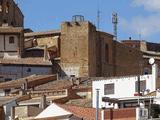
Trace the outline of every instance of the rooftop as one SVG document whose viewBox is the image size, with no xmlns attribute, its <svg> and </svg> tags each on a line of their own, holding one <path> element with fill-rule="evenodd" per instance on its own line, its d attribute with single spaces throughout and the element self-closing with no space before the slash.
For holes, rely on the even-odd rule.
<svg viewBox="0 0 160 120">
<path fill-rule="evenodd" d="M 26 38 L 29 37 L 41 36 L 50 35 L 58 35 L 62 32 L 59 30 L 49 30 L 51 31 L 38 32 L 33 32 L 25 33 L 24 35 Z"/>
<path fill-rule="evenodd" d="M 22 78 L 17 80 L 7 81 L 9 82 L 4 82 L 0 83 L 0 89 L 4 89 L 15 88 L 20 88 L 22 85 L 23 84 L 26 82 L 29 84 L 27 85 L 29 88 L 32 87 L 46 83 L 57 79 L 57 76 L 55 75 L 33 75 L 25 78 Z"/>
<path fill-rule="evenodd" d="M 23 28 L 21 27 L 0 27 L 0 34 L 3 33 L 19 33 L 23 31 Z"/>
</svg>

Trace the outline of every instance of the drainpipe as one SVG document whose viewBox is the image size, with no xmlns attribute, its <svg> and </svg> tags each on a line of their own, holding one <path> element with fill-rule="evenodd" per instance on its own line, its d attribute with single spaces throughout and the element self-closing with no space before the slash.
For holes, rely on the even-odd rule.
<svg viewBox="0 0 160 120">
<path fill-rule="evenodd" d="M 96 120 L 98 120 L 98 118 L 99 116 L 98 117 L 99 113 L 98 115 L 99 111 L 99 89 L 96 89 Z"/>
<path fill-rule="evenodd" d="M 138 84 L 138 96 L 140 96 L 140 75 L 138 75 L 138 82 L 137 80 Z"/>
</svg>

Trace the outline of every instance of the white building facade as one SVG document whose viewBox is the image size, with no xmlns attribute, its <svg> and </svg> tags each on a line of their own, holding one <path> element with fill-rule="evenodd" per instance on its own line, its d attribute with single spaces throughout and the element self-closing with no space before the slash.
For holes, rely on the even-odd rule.
<svg viewBox="0 0 160 120">
<path fill-rule="evenodd" d="M 124 77 L 119 77 L 102 79 L 98 80 L 98 79 L 92 82 L 92 105 L 95 109 L 96 105 L 97 89 L 99 90 L 99 108 L 104 107 L 109 107 L 109 104 L 107 104 L 104 102 L 102 102 L 102 98 L 104 97 L 115 98 L 122 98 L 133 97 L 136 95 L 134 94 L 138 92 L 138 76 L 128 76 Z M 152 66 L 152 74 L 145 75 L 139 76 L 140 78 L 140 90 L 141 92 L 145 91 L 152 92 L 156 90 L 156 86 L 157 74 L 158 73 L 157 69 L 157 65 L 155 64 L 153 65 Z"/>
</svg>

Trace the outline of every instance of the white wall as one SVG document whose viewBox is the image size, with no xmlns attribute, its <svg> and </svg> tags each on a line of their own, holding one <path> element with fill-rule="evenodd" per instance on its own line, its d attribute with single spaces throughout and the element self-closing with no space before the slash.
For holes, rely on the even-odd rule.
<svg viewBox="0 0 160 120">
<path fill-rule="evenodd" d="M 135 89 L 135 84 L 138 79 L 137 75 L 132 77 L 120 77 L 100 80 L 94 81 L 92 83 L 92 98 L 93 104 L 92 102 L 93 107 L 96 107 L 96 89 L 99 89 L 99 96 L 100 94 L 99 99 L 99 107 L 105 106 L 105 104 L 106 103 L 102 102 L 102 97 L 118 98 L 129 97 L 134 97 Z M 151 91 L 155 91 L 155 88 L 153 88 L 153 76 L 151 75 L 143 75 L 145 76 L 141 76 L 140 79 L 141 81 L 146 80 L 146 89 L 149 89 Z M 114 94 L 106 95 L 104 93 L 104 85 L 107 84 L 111 84 L 109 83 L 114 83 L 115 92 Z"/>
</svg>

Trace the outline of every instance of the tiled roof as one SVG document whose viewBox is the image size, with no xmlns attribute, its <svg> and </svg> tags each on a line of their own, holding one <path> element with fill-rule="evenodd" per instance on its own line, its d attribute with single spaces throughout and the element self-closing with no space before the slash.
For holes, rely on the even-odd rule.
<svg viewBox="0 0 160 120">
<path fill-rule="evenodd" d="M 64 109 L 72 113 L 74 113 L 72 114 L 80 118 L 83 118 L 83 120 L 95 120 L 96 116 L 95 118 L 96 114 L 96 109 L 94 108 L 88 108 L 75 106 L 58 104 L 58 106 L 59 106 Z M 100 113 L 99 111 L 99 116 L 101 116 Z"/>
<path fill-rule="evenodd" d="M 24 58 L 10 59 L 0 59 L 0 64 L 12 64 L 23 65 L 21 64 L 26 65 L 42 65 L 40 66 L 47 65 L 52 65 L 51 61 L 46 60 L 45 61 L 43 57 L 26 57 L 28 58 Z"/>
<path fill-rule="evenodd" d="M 65 104 L 69 105 L 73 105 L 81 107 L 92 107 L 92 100 L 90 99 L 74 99 L 72 100 L 68 100 L 70 101 Z"/>
<path fill-rule="evenodd" d="M 48 90 L 46 89 L 51 90 L 58 90 L 70 88 L 72 86 L 72 82 L 68 80 L 58 80 L 56 81 L 48 82 L 48 83 L 35 87 L 34 90 L 45 90 L 43 89 Z"/>
<path fill-rule="evenodd" d="M 0 97 L 0 106 L 3 106 L 4 104 L 9 102 L 10 101 L 15 100 L 15 98 L 13 97 Z"/>
<path fill-rule="evenodd" d="M 30 104 L 31 105 L 36 104 L 40 104 L 41 102 L 41 97 L 34 97 L 36 98 L 32 98 L 28 100 L 19 101 L 18 104 L 21 105 L 26 105 Z M 48 102 L 49 104 L 51 100 L 52 101 L 56 99 L 61 98 L 61 96 L 50 96 L 46 97 L 47 104 Z"/>
<path fill-rule="evenodd" d="M 50 35 L 54 34 L 53 35 L 57 34 L 56 35 L 61 33 L 61 31 L 59 30 L 49 30 L 51 31 L 38 32 L 33 32 L 25 33 L 24 35 L 25 37 L 29 37 L 40 36 Z"/>
<path fill-rule="evenodd" d="M 19 33 L 23 31 L 23 28 L 21 27 L 0 27 L 0 33 Z"/>
<path fill-rule="evenodd" d="M 58 76 L 55 75 L 34 75 L 24 78 L 22 78 L 17 80 L 7 81 L 9 82 L 4 82 L 0 83 L 0 89 L 5 89 L 14 88 L 18 88 L 22 86 L 22 83 L 23 85 L 26 81 L 26 79 L 28 84 L 27 85 L 29 88 L 32 87 L 46 83 L 57 79 L 56 77 Z"/>
</svg>

